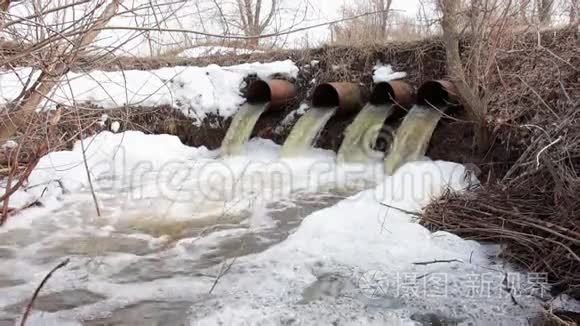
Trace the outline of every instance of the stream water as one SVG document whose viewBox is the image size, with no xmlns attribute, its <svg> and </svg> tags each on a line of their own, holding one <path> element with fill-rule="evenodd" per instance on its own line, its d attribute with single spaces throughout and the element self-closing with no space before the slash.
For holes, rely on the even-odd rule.
<svg viewBox="0 0 580 326">
<path fill-rule="evenodd" d="M 75 191 L 71 180 L 82 180 L 82 166 L 74 179 L 69 171 L 58 170 L 64 190 L 24 214 L 14 216 L 0 232 L 0 326 L 17 324 L 31 295 L 47 272 L 67 258 L 70 263 L 54 273 L 37 298 L 28 325 L 467 325 L 477 324 L 526 325 L 539 309 L 538 299 L 529 295 L 518 296 L 516 305 L 503 285 L 506 272 L 515 272 L 492 258 L 498 250 L 442 232 L 430 233 L 409 215 L 384 205 L 415 211 L 449 187 L 458 190 L 466 186 L 463 166 L 445 162 L 418 162 L 402 167 L 395 176 L 384 179 L 382 161 L 341 166 L 332 152 L 314 150 L 305 157 L 280 160 L 280 147 L 267 140 L 253 139 L 244 148 L 254 155 L 220 159 L 215 152 L 196 150 L 179 145 L 178 140 L 134 133 L 121 135 L 103 134 L 91 140 L 92 171 L 104 159 L 118 163 L 119 157 L 111 158 L 121 142 L 127 145 L 124 155 L 125 169 L 102 173 L 93 179 L 101 216 L 97 216 L 91 193 L 86 185 Z M 59 166 L 59 157 L 68 162 L 79 154 L 74 152 L 54 154 L 39 163 L 39 170 Z M 156 146 L 171 154 L 150 170 L 137 172 L 138 178 L 126 178 L 129 172 L 159 157 Z M 478 285 L 485 275 L 486 294 L 474 292 Z M 130 144 L 147 144 L 148 153 Z M 449 263 L 427 263 L 447 259 Z M 141 156 L 133 163 L 127 158 Z M 33 174 L 30 182 L 40 178 Z"/>
<path fill-rule="evenodd" d="M 35 311 L 57 314 L 65 310 L 65 316 L 74 316 L 71 311 L 80 311 L 85 325 L 182 325 L 187 321 L 193 301 L 179 300 L 182 294 L 176 293 L 174 299 L 170 291 L 164 295 L 156 295 L 156 291 L 164 292 L 163 282 L 188 278 L 206 280 L 214 279 L 211 269 L 232 259 L 258 253 L 284 240 L 300 223 L 303 218 L 313 212 L 344 199 L 344 195 L 334 193 L 296 194 L 286 200 L 272 203 L 233 215 L 226 214 L 199 219 L 177 220 L 152 214 L 146 210 L 126 210 L 124 219 L 115 221 L 115 208 L 123 207 L 124 203 L 113 197 L 103 200 L 103 217 L 96 217 L 88 194 L 76 194 L 76 200 L 35 224 L 33 228 L 25 230 L 14 230 L 0 236 L 0 256 L 4 272 L 0 274 L 0 291 L 4 300 L 15 302 L 4 307 L 0 325 L 13 325 L 26 306 L 32 284 L 26 284 L 39 273 L 67 258 L 71 259 L 67 270 L 60 272 L 75 280 L 73 284 L 60 284 L 61 289 L 40 296 L 35 303 Z M 144 294 L 122 307 L 123 298 L 133 289 L 137 290 L 142 285 Z M 198 292 L 208 292 L 212 283 L 207 283 L 206 289 Z M 13 268 L 7 269 L 5 264 L 14 264 Z M 103 290 L 112 296 L 103 295 Z"/>
</svg>

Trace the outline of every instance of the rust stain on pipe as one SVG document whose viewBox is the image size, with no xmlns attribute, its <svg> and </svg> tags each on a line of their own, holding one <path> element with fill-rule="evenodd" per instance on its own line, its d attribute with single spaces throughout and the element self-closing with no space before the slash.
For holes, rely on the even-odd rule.
<svg viewBox="0 0 580 326">
<path fill-rule="evenodd" d="M 253 81 L 248 88 L 246 97 L 249 103 L 264 103 L 271 102 L 267 110 L 278 109 L 295 97 L 296 93 L 295 85 L 285 80 L 274 79 L 267 82 L 262 80 Z"/>
<path fill-rule="evenodd" d="M 315 107 L 329 107 L 327 108 L 339 107 L 339 113 L 358 112 L 362 107 L 362 95 L 360 87 L 356 83 L 340 82 L 335 82 L 333 83 L 325 83 L 318 86 L 314 91 L 312 101 L 312 105 Z"/>
<path fill-rule="evenodd" d="M 374 105 L 383 105 L 389 103 L 394 103 L 399 106 L 403 108 L 409 108 L 413 101 L 413 88 L 408 84 L 404 82 L 400 81 L 391 81 L 387 82 L 383 82 L 376 84 L 371 95 L 370 99 L 370 103 Z"/>
<path fill-rule="evenodd" d="M 424 83 L 417 91 L 417 99 L 418 103 L 423 105 L 430 104 L 436 107 L 445 106 L 456 106 L 460 104 L 459 98 L 456 86 L 451 82 L 447 80 L 432 80 Z"/>
</svg>

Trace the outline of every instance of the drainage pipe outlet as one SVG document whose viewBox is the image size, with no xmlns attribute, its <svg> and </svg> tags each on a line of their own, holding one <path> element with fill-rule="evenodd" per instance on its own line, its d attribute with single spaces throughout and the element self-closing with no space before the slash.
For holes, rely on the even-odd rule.
<svg viewBox="0 0 580 326">
<path fill-rule="evenodd" d="M 246 97 L 248 102 L 253 104 L 262 103 L 270 103 L 268 110 L 276 110 L 281 108 L 296 96 L 296 90 L 293 84 L 285 80 L 274 79 L 267 82 L 262 80 L 257 80 L 251 83 L 248 88 Z"/>
<path fill-rule="evenodd" d="M 360 88 L 356 83 L 340 82 L 336 82 L 334 83 L 325 83 L 318 86 L 314 91 L 312 101 L 313 108 L 323 108 L 325 107 L 332 108 L 339 107 L 338 113 L 351 113 L 360 111 L 362 107 L 362 97 Z"/>
<path fill-rule="evenodd" d="M 375 85 L 370 98 L 370 103 L 376 106 L 392 103 L 399 106 L 403 108 L 409 108 L 413 101 L 413 88 L 408 84 L 404 82 L 400 81 L 390 81 L 388 82 L 381 82 Z"/>
<path fill-rule="evenodd" d="M 417 102 L 421 105 L 431 105 L 438 108 L 440 107 L 455 106 L 460 105 L 457 89 L 452 82 L 445 80 L 432 80 L 424 83 L 417 91 Z"/>
</svg>

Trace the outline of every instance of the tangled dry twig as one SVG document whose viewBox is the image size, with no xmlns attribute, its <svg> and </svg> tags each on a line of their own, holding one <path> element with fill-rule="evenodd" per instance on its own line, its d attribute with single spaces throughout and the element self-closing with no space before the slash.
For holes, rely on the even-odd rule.
<svg viewBox="0 0 580 326">
<path fill-rule="evenodd" d="M 449 194 L 428 206 L 423 215 L 423 223 L 431 229 L 444 229 L 465 237 L 502 243 L 507 247 L 503 255 L 507 260 L 524 266 L 534 272 L 549 273 L 557 289 L 568 292 L 576 297 L 580 297 L 580 201 L 578 195 L 580 191 L 580 80 L 579 66 L 580 58 L 575 30 L 543 33 L 541 46 L 537 46 L 537 40 L 524 37 L 513 42 L 512 48 L 503 50 L 498 58 L 496 73 L 490 76 L 492 88 L 487 90 L 491 100 L 489 119 L 500 142 L 495 146 L 505 146 L 520 154 L 506 171 L 500 171 L 494 181 L 475 191 L 463 195 Z"/>
</svg>

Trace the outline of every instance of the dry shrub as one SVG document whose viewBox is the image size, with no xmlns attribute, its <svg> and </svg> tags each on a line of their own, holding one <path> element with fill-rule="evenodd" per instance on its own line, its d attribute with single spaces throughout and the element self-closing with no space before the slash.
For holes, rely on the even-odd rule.
<svg viewBox="0 0 580 326">
<path fill-rule="evenodd" d="M 549 273 L 558 289 L 567 291 L 576 297 L 580 296 L 580 193 L 580 69 L 580 52 L 577 46 L 579 37 L 574 29 L 521 36 L 515 39 L 509 48 L 499 51 L 494 73 L 490 73 L 487 94 L 490 98 L 489 124 L 494 128 L 496 147 L 506 147 L 519 154 L 506 170 L 498 171 L 493 181 L 474 191 L 462 195 L 450 194 L 426 207 L 422 223 L 434 230 L 443 229 L 465 237 L 502 243 L 507 247 L 503 255 L 508 261 L 524 266 L 533 272 Z"/>
</svg>

